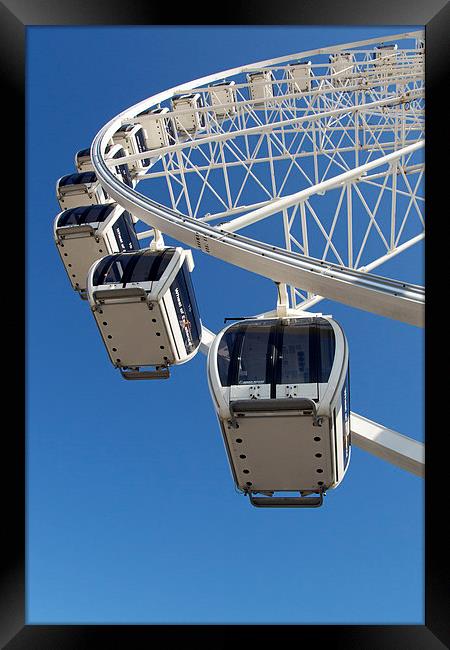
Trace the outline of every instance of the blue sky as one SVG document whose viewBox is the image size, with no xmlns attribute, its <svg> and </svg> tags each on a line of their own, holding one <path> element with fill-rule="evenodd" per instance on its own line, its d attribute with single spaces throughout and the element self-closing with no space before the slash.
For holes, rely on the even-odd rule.
<svg viewBox="0 0 450 650">
<path fill-rule="evenodd" d="M 169 382 L 124 382 L 111 365 L 87 306 L 71 289 L 52 239 L 52 222 L 59 209 L 55 195 L 56 179 L 74 170 L 74 152 L 88 146 L 101 126 L 119 111 L 159 91 L 226 68 L 308 49 L 411 30 L 417 27 L 233 27 L 27 28 L 27 623 L 203 623 L 420 624 L 424 622 L 424 578 L 423 481 L 354 447 L 349 471 L 339 489 L 328 492 L 323 508 L 310 510 L 258 510 L 234 490 L 219 428 L 209 395 L 203 354 L 173 371 Z M 341 321 L 350 344 L 351 410 L 423 441 L 423 330 L 325 300 L 316 307 Z M 194 251 L 196 266 L 193 278 L 204 325 L 218 332 L 225 316 L 246 315 L 273 308 L 275 295 L 272 283 Z M 417 246 L 376 270 L 380 274 L 423 284 L 423 246 Z"/>
</svg>

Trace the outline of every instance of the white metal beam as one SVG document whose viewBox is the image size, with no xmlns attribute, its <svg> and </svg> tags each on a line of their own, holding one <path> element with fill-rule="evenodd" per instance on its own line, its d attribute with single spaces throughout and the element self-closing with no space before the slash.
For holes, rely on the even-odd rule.
<svg viewBox="0 0 450 650">
<path fill-rule="evenodd" d="M 403 435 L 355 413 L 350 413 L 352 444 L 404 470 L 423 478 L 425 474 L 425 444 Z"/>
<path fill-rule="evenodd" d="M 318 184 L 281 198 L 264 207 L 253 210 L 244 215 L 222 225 L 221 229 L 230 232 L 234 232 L 280 211 L 284 208 L 289 207 L 316 194 L 327 191 L 362 176 L 368 171 L 397 160 L 402 156 L 412 153 L 424 147 L 425 141 L 421 140 L 398 150 L 329 179 Z"/>
</svg>

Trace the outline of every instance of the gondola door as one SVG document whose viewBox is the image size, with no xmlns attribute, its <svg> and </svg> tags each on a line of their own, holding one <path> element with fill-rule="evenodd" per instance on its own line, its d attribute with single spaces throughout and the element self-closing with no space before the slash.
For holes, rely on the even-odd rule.
<svg viewBox="0 0 450 650">
<path fill-rule="evenodd" d="M 232 353 L 232 358 L 229 370 L 230 374 L 230 401 L 250 399 L 269 399 L 271 395 L 271 388 L 273 372 L 274 350 L 273 339 L 274 329 L 271 323 L 254 323 L 243 326 L 236 337 Z"/>
<path fill-rule="evenodd" d="M 317 331 L 312 319 L 299 319 L 298 321 L 287 326 L 282 323 L 277 327 L 276 348 L 277 354 L 275 380 L 276 384 L 274 398 L 306 398 L 318 401 L 319 395 L 317 368 Z"/>
</svg>

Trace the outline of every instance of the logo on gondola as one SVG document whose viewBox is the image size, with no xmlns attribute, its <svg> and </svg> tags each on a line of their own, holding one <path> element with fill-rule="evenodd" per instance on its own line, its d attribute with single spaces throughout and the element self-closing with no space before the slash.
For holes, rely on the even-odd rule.
<svg viewBox="0 0 450 650">
<path fill-rule="evenodd" d="M 181 330 L 184 336 L 186 347 L 188 351 L 192 350 L 194 346 L 193 341 L 191 327 L 192 329 L 191 323 L 187 317 L 181 298 L 179 288 L 175 286 L 174 294 L 176 299 L 176 303 L 179 310 L 179 322 Z"/>
<path fill-rule="evenodd" d="M 116 230 L 116 237 L 121 248 L 124 250 L 126 249 L 119 227 L 117 227 Z"/>
<path fill-rule="evenodd" d="M 183 316 L 181 320 L 179 321 L 181 326 L 184 330 L 189 341 L 189 344 L 192 345 L 192 343 L 191 322 L 185 317 L 187 316 Z"/>
</svg>

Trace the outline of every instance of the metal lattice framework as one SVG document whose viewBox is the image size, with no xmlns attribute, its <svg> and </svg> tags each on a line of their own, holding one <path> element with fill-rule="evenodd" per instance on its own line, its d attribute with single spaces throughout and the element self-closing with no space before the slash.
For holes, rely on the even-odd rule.
<svg viewBox="0 0 450 650">
<path fill-rule="evenodd" d="M 424 239 L 424 37 L 421 31 L 376 39 L 313 50 L 224 71 L 159 93 L 120 113 L 99 131 L 90 149 L 94 168 L 107 193 L 151 229 L 139 231 L 139 239 L 152 238 L 151 246 L 161 246 L 163 232 L 192 247 L 281 283 L 281 306 L 289 313 L 307 309 L 325 297 L 415 325 L 423 326 L 424 288 L 372 274 L 373 269 Z M 134 175 L 141 191 L 125 186 L 110 170 L 110 166 L 148 158 L 148 151 L 108 162 L 104 156 L 106 147 L 121 124 L 142 121 L 139 112 L 160 107 L 173 135 L 169 144 L 151 150 L 152 165 Z M 271 242 L 251 238 L 252 225 L 263 219 L 272 219 Z M 173 97 L 184 94 L 197 95 L 197 107 L 174 110 Z M 409 443 L 404 467 L 422 473 L 423 464 Z M 357 435 L 368 440 L 369 428 L 359 416 Z M 382 458 L 390 447 L 389 429 L 383 429 Z M 212 334 L 205 327 L 203 346 L 207 350 Z M 394 447 L 400 434 L 390 432 Z M 249 237 L 236 233 L 248 227 Z M 410 468 L 413 455 L 418 466 Z M 402 466 L 399 453 L 394 461 Z"/>
</svg>

